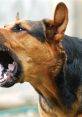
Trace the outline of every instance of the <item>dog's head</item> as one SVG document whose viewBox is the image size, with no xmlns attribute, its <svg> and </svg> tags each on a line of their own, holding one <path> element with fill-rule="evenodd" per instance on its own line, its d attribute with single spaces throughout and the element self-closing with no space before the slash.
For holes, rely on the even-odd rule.
<svg viewBox="0 0 82 117">
<path fill-rule="evenodd" d="M 52 89 L 53 80 L 54 76 L 56 76 L 60 70 L 65 61 L 65 53 L 63 48 L 61 44 L 61 40 L 63 39 L 65 30 L 68 22 L 68 11 L 66 5 L 63 3 L 59 3 L 56 8 L 54 18 L 53 20 L 32 21 L 25 20 L 21 20 L 17 19 L 16 21 L 4 26 L 4 28 L 0 28 L 0 85 L 5 87 L 9 87 L 16 83 L 17 82 L 22 82 L 27 81 L 31 83 L 35 88 L 37 84 L 37 86 L 39 90 L 39 86 L 44 90 L 46 91 L 50 86 Z"/>
</svg>

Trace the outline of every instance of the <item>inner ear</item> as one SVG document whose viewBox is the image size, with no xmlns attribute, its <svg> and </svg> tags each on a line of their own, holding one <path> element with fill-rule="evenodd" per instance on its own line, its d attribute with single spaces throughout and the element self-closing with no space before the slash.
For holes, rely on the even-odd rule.
<svg viewBox="0 0 82 117">
<path fill-rule="evenodd" d="M 65 4 L 63 3 L 59 3 L 56 8 L 54 16 L 54 19 L 52 20 L 44 20 L 44 23 L 46 27 L 46 38 L 49 40 L 47 41 L 55 40 L 53 41 L 58 41 L 58 42 L 63 39 L 64 33 L 66 29 L 68 21 L 68 10 Z"/>
<path fill-rule="evenodd" d="M 48 20 L 47 19 L 43 20 L 44 23 L 46 28 L 45 29 L 46 37 L 48 42 L 51 42 L 53 38 L 53 37 L 57 32 L 56 27 L 54 25 L 54 20 Z"/>
<path fill-rule="evenodd" d="M 65 4 L 61 2 L 61 3 L 58 4 L 55 11 L 54 18 L 54 26 L 57 27 L 57 31 L 61 33 L 64 32 L 65 32 L 66 26 L 67 28 L 68 18 L 68 10 Z"/>
</svg>

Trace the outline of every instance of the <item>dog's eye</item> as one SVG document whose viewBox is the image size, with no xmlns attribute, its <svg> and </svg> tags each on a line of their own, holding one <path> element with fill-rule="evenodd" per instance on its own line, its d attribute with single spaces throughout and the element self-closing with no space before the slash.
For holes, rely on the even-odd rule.
<svg viewBox="0 0 82 117">
<path fill-rule="evenodd" d="M 14 32 L 18 32 L 25 31 L 25 30 L 20 24 L 16 24 L 12 29 Z"/>
</svg>

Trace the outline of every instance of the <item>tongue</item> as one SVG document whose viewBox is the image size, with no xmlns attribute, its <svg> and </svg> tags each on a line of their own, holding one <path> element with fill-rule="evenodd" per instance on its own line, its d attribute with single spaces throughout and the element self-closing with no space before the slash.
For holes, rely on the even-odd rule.
<svg viewBox="0 0 82 117">
<path fill-rule="evenodd" d="M 8 78 L 12 78 L 14 76 L 14 72 L 15 74 L 17 70 L 17 63 L 15 62 L 11 63 L 13 64 L 8 64 L 8 70 L 7 68 L 6 72 L 4 72 L 4 68 L 3 65 L 0 64 L 0 83 L 8 79 Z"/>
</svg>

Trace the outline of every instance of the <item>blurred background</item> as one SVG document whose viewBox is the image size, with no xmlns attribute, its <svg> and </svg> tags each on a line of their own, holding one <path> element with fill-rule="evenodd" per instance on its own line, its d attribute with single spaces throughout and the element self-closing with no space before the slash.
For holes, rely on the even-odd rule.
<svg viewBox="0 0 82 117">
<path fill-rule="evenodd" d="M 40 20 L 46 18 L 53 18 L 54 10 L 58 2 L 64 2 L 68 6 L 69 12 L 69 23 L 66 32 L 67 35 L 76 36 L 82 38 L 82 12 L 81 14 L 82 8 L 82 0 L 46 0 L 0 0 L 0 26 L 2 26 L 14 20 L 18 11 L 20 14 L 20 18 L 30 20 Z M 38 101 L 38 95 L 29 83 L 26 83 L 20 84 L 19 83 L 10 88 L 0 88 L 0 117 L 35 117 L 39 117 L 37 105 Z"/>
</svg>

